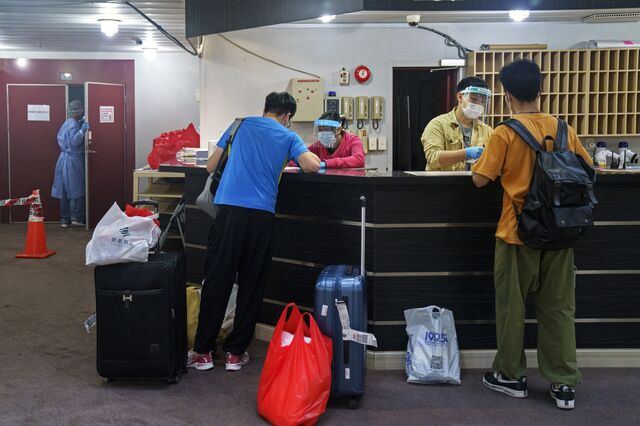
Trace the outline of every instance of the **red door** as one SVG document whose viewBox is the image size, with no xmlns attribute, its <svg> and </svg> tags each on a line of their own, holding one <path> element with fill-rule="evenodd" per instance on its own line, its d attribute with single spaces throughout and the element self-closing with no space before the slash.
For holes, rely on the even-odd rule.
<svg viewBox="0 0 640 426">
<path fill-rule="evenodd" d="M 126 200 L 126 187 L 127 177 L 132 174 L 126 170 L 125 101 L 125 85 L 98 83 L 85 83 L 85 116 L 90 125 L 85 152 L 86 152 L 87 220 L 87 229 L 94 228 L 98 222 L 115 201 L 123 208 Z"/>
<path fill-rule="evenodd" d="M 59 221 L 59 200 L 51 197 L 51 187 L 53 182 L 55 166 L 60 152 L 57 140 L 58 131 L 66 119 L 66 85 L 31 85 L 7 84 L 8 121 L 9 185 L 11 198 L 28 196 L 35 189 L 40 189 L 44 215 L 47 221 Z M 28 207 L 12 207 L 10 213 L 10 222 L 22 222 L 28 220 Z"/>
</svg>

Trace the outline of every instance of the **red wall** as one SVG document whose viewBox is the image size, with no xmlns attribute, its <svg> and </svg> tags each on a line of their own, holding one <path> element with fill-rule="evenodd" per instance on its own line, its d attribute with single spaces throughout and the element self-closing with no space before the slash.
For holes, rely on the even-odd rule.
<svg viewBox="0 0 640 426">
<path fill-rule="evenodd" d="M 0 59 L 0 87 L 4 96 L 0 101 L 0 200 L 9 198 L 7 142 L 7 84 L 83 84 L 87 82 L 116 83 L 125 85 L 126 99 L 126 170 L 131 171 L 127 181 L 127 200 L 132 199 L 132 172 L 135 166 L 135 73 L 133 60 L 65 60 L 29 59 L 26 68 L 21 68 L 17 66 L 15 59 Z M 9 214 L 7 208 L 0 208 L 0 222 L 8 222 Z M 70 81 L 60 81 L 60 74 L 64 72 L 72 73 L 74 79 Z"/>
</svg>

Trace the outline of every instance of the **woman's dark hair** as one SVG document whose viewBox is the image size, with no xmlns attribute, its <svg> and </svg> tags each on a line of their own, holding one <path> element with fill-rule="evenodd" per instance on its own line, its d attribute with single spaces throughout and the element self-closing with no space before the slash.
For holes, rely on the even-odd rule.
<svg viewBox="0 0 640 426">
<path fill-rule="evenodd" d="M 343 130 L 346 129 L 346 118 L 342 116 L 340 116 L 337 112 L 333 111 L 327 111 L 322 114 L 319 118 L 321 120 L 330 120 L 340 122 L 343 129 Z"/>
<path fill-rule="evenodd" d="M 500 71 L 498 77 L 506 92 L 508 92 L 518 100 L 524 102 L 532 102 L 536 100 L 540 92 L 541 86 L 541 74 L 539 66 L 531 61 L 522 59 L 513 62 L 503 67 Z"/>
<path fill-rule="evenodd" d="M 297 105 L 295 99 L 288 92 L 273 92 L 266 96 L 265 102 L 264 113 L 271 113 L 277 116 L 286 114 L 290 114 L 290 118 L 294 116 L 297 109 Z"/>
</svg>

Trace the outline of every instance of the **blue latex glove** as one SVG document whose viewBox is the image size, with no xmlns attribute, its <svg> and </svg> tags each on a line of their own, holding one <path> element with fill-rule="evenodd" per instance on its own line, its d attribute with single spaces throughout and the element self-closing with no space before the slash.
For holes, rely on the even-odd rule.
<svg viewBox="0 0 640 426">
<path fill-rule="evenodd" d="M 88 121 L 84 121 L 82 124 L 81 130 L 84 134 L 88 129 L 89 131 L 90 127 Z"/>
<path fill-rule="evenodd" d="M 480 157 L 483 152 L 484 148 L 482 147 L 467 147 L 469 148 L 465 148 L 466 154 L 466 159 L 469 160 L 471 159 L 476 160 Z"/>
<path fill-rule="evenodd" d="M 320 163 L 320 167 L 321 171 L 322 169 L 326 169 L 326 163 L 323 161 L 321 161 Z"/>
</svg>

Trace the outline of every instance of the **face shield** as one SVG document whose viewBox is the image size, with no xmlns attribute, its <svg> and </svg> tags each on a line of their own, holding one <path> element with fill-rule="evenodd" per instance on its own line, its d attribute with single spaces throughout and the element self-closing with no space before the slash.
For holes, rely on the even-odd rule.
<svg viewBox="0 0 640 426">
<path fill-rule="evenodd" d="M 314 121 L 314 140 L 320 141 L 321 144 L 328 149 L 335 148 L 337 141 L 336 131 L 341 127 L 341 123 L 338 121 L 322 119 Z"/>
<path fill-rule="evenodd" d="M 460 92 L 462 98 L 460 104 L 463 114 L 470 120 L 476 119 L 482 116 L 486 116 L 489 112 L 491 93 L 490 89 L 474 86 L 469 86 Z"/>
</svg>

